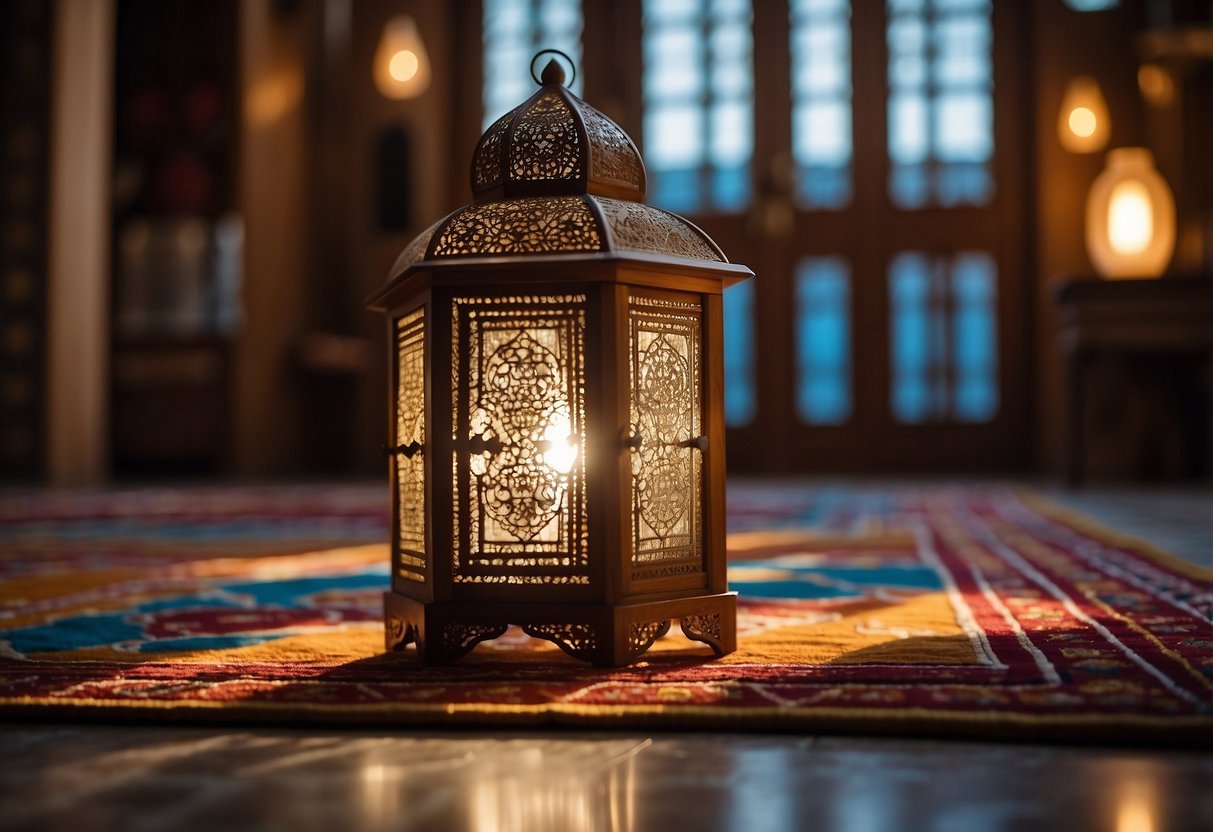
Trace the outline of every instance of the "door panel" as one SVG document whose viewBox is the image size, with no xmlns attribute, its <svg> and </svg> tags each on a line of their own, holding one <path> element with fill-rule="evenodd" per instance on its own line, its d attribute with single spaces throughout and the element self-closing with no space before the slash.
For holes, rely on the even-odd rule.
<svg viewBox="0 0 1213 832">
<path fill-rule="evenodd" d="M 1024 170 L 1022 4 L 984 0 L 895 0 L 855 3 L 844 0 L 620 0 L 606 7 L 584 3 L 585 29 L 605 33 L 584 43 L 587 95 L 621 123 L 642 145 L 649 177 L 648 201 L 688 217 L 715 239 L 731 260 L 752 266 L 758 277 L 725 293 L 728 460 L 733 471 L 956 470 L 1024 465 L 1027 455 L 1027 280 L 1024 274 Z"/>
</svg>

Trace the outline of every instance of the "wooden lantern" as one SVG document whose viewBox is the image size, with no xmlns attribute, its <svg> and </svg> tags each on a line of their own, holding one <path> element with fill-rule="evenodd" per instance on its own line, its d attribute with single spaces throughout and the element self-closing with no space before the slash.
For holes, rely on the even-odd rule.
<svg viewBox="0 0 1213 832">
<path fill-rule="evenodd" d="M 682 632 L 722 655 L 735 649 L 735 593 L 727 592 L 725 555 L 722 289 L 753 274 L 729 262 L 705 233 L 678 216 L 644 205 L 645 170 L 637 148 L 620 127 L 565 89 L 563 69 L 554 60 L 544 68 L 540 91 L 488 128 L 476 148 L 471 170 L 474 201 L 436 223 L 407 246 L 369 306 L 390 316 L 393 528 L 391 591 L 384 596 L 388 649 L 415 644 L 427 663 L 446 663 L 517 624 L 531 636 L 551 640 L 572 656 L 610 667 L 633 662 L 679 618 Z"/>
</svg>

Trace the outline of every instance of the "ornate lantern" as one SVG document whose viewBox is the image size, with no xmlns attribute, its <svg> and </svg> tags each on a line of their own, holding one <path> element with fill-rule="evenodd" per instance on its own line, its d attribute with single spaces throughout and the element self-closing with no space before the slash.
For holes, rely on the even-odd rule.
<svg viewBox="0 0 1213 832">
<path fill-rule="evenodd" d="M 406 247 L 369 305 L 390 319 L 393 529 L 391 591 L 384 596 L 388 649 L 415 644 L 427 663 L 446 663 L 515 625 L 581 659 L 612 667 L 633 662 L 679 618 L 682 632 L 722 655 L 735 649 L 735 593 L 727 592 L 725 555 L 722 289 L 753 274 L 729 262 L 706 234 L 681 217 L 644 205 L 645 170 L 637 148 L 620 127 L 565 89 L 563 69 L 553 60 L 543 71 L 540 90 L 491 126 L 479 140 L 470 172 L 475 201 L 434 224 Z"/>
</svg>

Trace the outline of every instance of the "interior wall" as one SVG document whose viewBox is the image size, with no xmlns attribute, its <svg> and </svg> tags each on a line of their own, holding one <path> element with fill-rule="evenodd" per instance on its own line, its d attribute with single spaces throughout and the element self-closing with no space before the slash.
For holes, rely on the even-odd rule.
<svg viewBox="0 0 1213 832">
<path fill-rule="evenodd" d="M 1055 474 L 1062 472 L 1065 450 L 1064 358 L 1058 336 L 1059 321 L 1054 299 L 1058 286 L 1068 278 L 1094 276 L 1084 242 L 1085 205 L 1090 186 L 1103 167 L 1106 151 L 1077 155 L 1060 147 L 1056 123 L 1065 86 L 1073 76 L 1092 75 L 1101 86 L 1111 118 L 1110 148 L 1139 145 L 1145 141 L 1142 104 L 1138 91 L 1134 38 L 1144 25 L 1141 2 L 1127 2 L 1111 10 L 1089 13 L 1074 12 L 1058 0 L 1034 0 L 1031 17 L 1034 125 L 1033 145 L 1036 164 L 1033 172 L 1035 263 L 1034 270 L 1036 339 L 1035 372 L 1036 424 L 1036 469 Z"/>
<path fill-rule="evenodd" d="M 364 299 L 382 285 L 399 251 L 420 231 L 467 199 L 449 178 L 452 94 L 451 20 L 455 12 L 446 4 L 384 0 L 305 0 L 296 3 L 250 0 L 242 5 L 242 68 L 246 115 L 241 146 L 241 210 L 246 219 L 245 323 L 236 350 L 234 470 L 246 477 L 306 473 L 377 475 L 385 469 L 380 448 L 387 438 L 387 328 L 381 316 L 365 310 Z M 387 20 L 400 13 L 414 16 L 432 66 L 431 85 L 416 98 L 396 102 L 381 95 L 372 81 L 373 60 Z M 408 220 L 404 227 L 381 229 L 376 208 L 381 177 L 377 167 L 379 141 L 388 130 L 401 130 L 408 140 Z"/>
<path fill-rule="evenodd" d="M 92 484 L 103 480 L 108 472 L 109 235 L 110 157 L 114 0 L 61 0 L 56 5 L 53 44 L 53 93 L 51 135 L 48 261 L 47 424 L 47 478 L 58 484 Z"/>
<path fill-rule="evenodd" d="M 244 322 L 234 350 L 234 470 L 245 476 L 267 476 L 297 470 L 302 437 L 299 429 L 302 400 L 291 355 L 306 324 L 307 273 L 307 122 L 305 114 L 307 18 L 302 8 L 269 0 L 246 0 L 240 5 L 241 59 L 244 94 L 238 198 L 245 225 Z"/>
<path fill-rule="evenodd" d="M 350 160 L 346 173 L 351 183 L 349 250 L 350 277 L 349 310 L 353 333 L 371 345 L 371 364 L 356 378 L 352 469 L 362 473 L 381 473 L 386 470 L 380 446 L 388 440 L 388 353 L 387 326 L 382 314 L 366 311 L 363 300 L 383 285 L 398 254 L 413 237 L 471 198 L 465 173 L 471 157 L 461 160 L 454 157 L 458 143 L 452 140 L 453 108 L 459 105 L 457 63 L 451 41 L 456 4 L 392 0 L 360 0 L 352 4 L 351 98 L 354 105 Z M 431 82 L 418 97 L 395 102 L 381 95 L 371 79 L 375 52 L 388 20 L 399 13 L 413 16 L 431 62 Z M 376 210 L 379 184 L 377 161 L 379 144 L 388 130 L 400 130 L 407 139 L 409 154 L 408 178 L 411 182 L 407 227 L 400 229 L 380 229 Z M 465 170 L 463 178 L 452 181 L 451 169 Z"/>
</svg>

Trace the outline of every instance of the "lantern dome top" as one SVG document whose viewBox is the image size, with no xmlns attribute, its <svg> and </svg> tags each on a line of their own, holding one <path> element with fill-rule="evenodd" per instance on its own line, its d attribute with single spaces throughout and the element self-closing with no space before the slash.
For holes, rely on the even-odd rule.
<svg viewBox="0 0 1213 832">
<path fill-rule="evenodd" d="M 483 134 L 475 150 L 471 170 L 471 185 L 476 202 L 525 196 L 555 196 L 587 193 L 639 202 L 645 195 L 645 171 L 641 156 L 631 139 L 615 122 L 571 93 L 564 85 L 565 72 L 554 59 L 547 64 L 540 79 L 541 87 L 536 93 L 492 124 Z"/>
<path fill-rule="evenodd" d="M 553 60 L 544 67 L 538 92 L 493 123 L 479 139 L 470 168 L 474 201 L 433 224 L 404 248 L 388 275 L 389 285 L 420 263 L 432 268 L 478 258 L 499 259 L 539 255 L 624 256 L 643 259 L 676 258 L 716 269 L 729 262 L 717 245 L 700 229 L 682 217 L 642 203 L 646 181 L 644 164 L 634 143 L 618 125 L 564 87 L 564 71 Z M 750 274 L 744 267 L 724 266 L 727 270 Z"/>
</svg>

